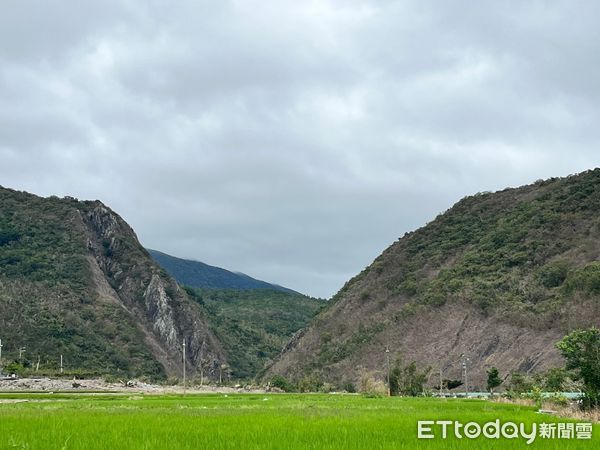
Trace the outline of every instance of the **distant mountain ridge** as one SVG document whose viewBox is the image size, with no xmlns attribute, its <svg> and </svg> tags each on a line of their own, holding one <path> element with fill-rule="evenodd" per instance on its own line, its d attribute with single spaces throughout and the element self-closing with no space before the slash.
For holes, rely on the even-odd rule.
<svg viewBox="0 0 600 450">
<path fill-rule="evenodd" d="M 146 249 L 152 257 L 159 265 L 182 285 L 202 289 L 226 289 L 245 290 L 266 289 L 290 293 L 297 293 L 296 291 L 274 284 L 253 278 L 245 274 L 237 272 L 233 272 L 219 267 L 209 265 L 202 262 L 175 257 L 159 251 L 151 249 Z"/>
</svg>

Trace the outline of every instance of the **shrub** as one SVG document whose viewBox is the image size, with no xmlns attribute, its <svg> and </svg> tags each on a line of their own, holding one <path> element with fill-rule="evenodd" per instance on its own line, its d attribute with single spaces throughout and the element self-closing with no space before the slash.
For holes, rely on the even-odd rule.
<svg viewBox="0 0 600 450">
<path fill-rule="evenodd" d="M 342 389 L 348 393 L 356 393 L 356 387 L 353 382 L 348 381 L 342 384 Z"/>
<path fill-rule="evenodd" d="M 304 376 L 298 383 L 298 390 L 301 392 L 316 392 L 320 391 L 323 385 L 323 382 L 318 374 L 314 373 Z"/>
<path fill-rule="evenodd" d="M 596 295 L 600 294 L 600 262 L 593 262 L 576 271 L 568 278 L 566 285 L 567 291 L 580 291 L 586 294 L 592 295 Z"/>
<path fill-rule="evenodd" d="M 111 241 L 107 239 L 103 239 L 102 243 L 104 254 L 105 256 L 109 258 L 113 256 L 113 251 L 111 247 Z"/>
<path fill-rule="evenodd" d="M 332 336 L 330 332 L 323 332 L 321 335 L 321 343 L 324 344 L 331 342 L 332 338 Z"/>
<path fill-rule="evenodd" d="M 551 392 L 562 392 L 564 388 L 564 385 L 568 376 L 567 370 L 560 368 L 552 368 L 546 372 L 543 378 L 543 384 L 545 389 Z"/>
<path fill-rule="evenodd" d="M 20 235 L 16 232 L 12 230 L 0 230 L 0 246 L 3 246 L 20 239 Z"/>
<path fill-rule="evenodd" d="M 326 382 L 322 384 L 319 390 L 320 392 L 327 393 L 333 392 L 335 391 L 335 387 L 333 384 Z"/>
<path fill-rule="evenodd" d="M 180 383 L 180 379 L 179 378 L 174 376 L 169 376 L 165 382 L 166 385 L 170 386 L 174 386 L 179 384 Z"/>
<path fill-rule="evenodd" d="M 547 401 L 555 405 L 563 407 L 568 406 L 569 402 L 569 401 L 563 394 L 556 392 L 547 397 L 546 400 Z"/>
<path fill-rule="evenodd" d="M 530 391 L 533 387 L 533 382 L 530 378 L 523 374 L 518 372 L 512 372 L 511 377 L 508 390 L 509 390 L 511 394 L 515 394 L 519 395 Z"/>
<path fill-rule="evenodd" d="M 386 396 L 388 392 L 387 388 L 385 384 L 382 380 L 376 379 L 372 373 L 367 371 L 363 371 L 361 375 L 360 382 L 360 393 L 368 397 L 379 397 Z"/>
<path fill-rule="evenodd" d="M 295 390 L 293 384 L 290 382 L 284 377 L 280 375 L 274 375 L 271 380 L 270 382 L 271 386 L 275 387 L 284 391 L 285 392 L 292 392 Z"/>
<path fill-rule="evenodd" d="M 416 280 L 414 279 L 408 279 L 399 285 L 398 290 L 399 292 L 408 296 L 414 296 L 418 291 L 418 287 L 419 287 Z"/>
<path fill-rule="evenodd" d="M 26 372 L 26 368 L 18 362 L 17 361 L 13 361 L 5 366 L 3 370 L 9 375 L 14 374 L 21 376 Z"/>
<path fill-rule="evenodd" d="M 527 395 L 527 398 L 533 400 L 537 409 L 541 409 L 543 405 L 543 399 L 542 392 L 540 387 L 536 385 L 534 385 L 531 390 Z"/>
<path fill-rule="evenodd" d="M 556 261 L 547 264 L 541 268 L 538 272 L 538 277 L 544 287 L 551 288 L 561 286 L 564 282 L 567 277 L 569 269 L 569 264 L 565 261 Z"/>
</svg>

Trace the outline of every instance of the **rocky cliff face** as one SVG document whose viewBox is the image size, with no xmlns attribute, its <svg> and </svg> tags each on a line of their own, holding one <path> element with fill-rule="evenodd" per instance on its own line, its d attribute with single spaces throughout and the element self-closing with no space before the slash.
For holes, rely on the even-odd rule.
<svg viewBox="0 0 600 450">
<path fill-rule="evenodd" d="M 513 371 L 532 373 L 565 364 L 553 345 L 572 328 L 600 325 L 600 169 L 567 178 L 541 181 L 529 186 L 468 197 L 424 227 L 399 239 L 359 275 L 349 281 L 311 325 L 289 343 L 266 376 L 281 374 L 295 379 L 310 372 L 335 382 L 357 381 L 363 368 L 375 372 L 385 379 L 386 347 L 390 347 L 392 360 L 400 356 L 406 361 L 416 361 L 419 367 L 431 367 L 436 375 L 441 370 L 444 378 L 461 379 L 461 354 L 470 358 L 470 389 L 484 389 L 487 369 L 496 365 L 504 376 Z"/>
<path fill-rule="evenodd" d="M 96 372 L 124 371 L 133 374 L 156 372 L 153 365 L 166 375 L 180 376 L 182 368 L 182 345 L 185 340 L 188 375 L 201 371 L 208 377 L 217 375 L 219 366 L 227 362 L 221 346 L 210 330 L 201 307 L 187 296 L 172 278 L 156 265 L 138 241 L 134 231 L 115 213 L 100 202 L 80 202 L 73 199 L 45 199 L 0 188 L 3 202 L 0 206 L 0 224 L 13 239 L 0 246 L 0 258 L 5 264 L 0 271 L 0 286 L 6 286 L 0 294 L 0 324 L 10 329 L 4 356 L 10 355 L 11 347 L 28 342 L 31 349 L 46 358 L 50 367 L 58 352 L 67 353 L 71 364 Z M 32 317 L 48 317 L 47 325 Z M 19 323 L 18 314 L 26 314 L 25 320 Z"/>
<path fill-rule="evenodd" d="M 146 344 L 155 358 L 163 365 L 168 374 L 181 374 L 183 358 L 182 350 L 184 340 L 186 345 L 187 369 L 191 375 L 202 370 L 206 376 L 216 376 L 220 365 L 226 363 L 222 348 L 210 330 L 200 307 L 191 301 L 172 278 L 157 266 L 139 242 L 133 230 L 117 215 L 100 202 L 96 202 L 82 209 L 82 220 L 86 230 L 87 246 L 107 280 L 114 290 L 124 309 L 134 316 L 145 337 Z"/>
</svg>

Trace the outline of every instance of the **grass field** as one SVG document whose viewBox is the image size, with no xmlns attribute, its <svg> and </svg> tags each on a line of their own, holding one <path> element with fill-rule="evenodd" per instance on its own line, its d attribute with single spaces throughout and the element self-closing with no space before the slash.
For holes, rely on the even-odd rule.
<svg viewBox="0 0 600 450">
<path fill-rule="evenodd" d="M 596 449 L 600 441 L 600 426 L 594 426 L 592 440 L 537 439 L 532 445 L 527 445 L 524 439 L 506 440 L 439 438 L 428 440 L 417 440 L 417 420 L 450 420 L 483 423 L 496 420 L 530 423 L 561 422 L 566 420 L 538 414 L 531 408 L 509 404 L 497 404 L 479 400 L 387 398 L 366 398 L 354 395 L 297 394 L 293 395 L 218 394 L 187 396 L 46 394 L 0 394 L 0 448 L 35 449 L 377 449 L 447 448 L 452 449 L 515 449 L 519 448 L 580 449 Z"/>
</svg>

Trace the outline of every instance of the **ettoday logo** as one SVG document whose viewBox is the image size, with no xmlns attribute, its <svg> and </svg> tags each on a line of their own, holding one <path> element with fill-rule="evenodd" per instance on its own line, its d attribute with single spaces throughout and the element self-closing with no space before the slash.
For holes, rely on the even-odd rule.
<svg viewBox="0 0 600 450">
<path fill-rule="evenodd" d="M 457 439 L 476 439 L 482 436 L 488 439 L 523 439 L 528 445 L 533 443 L 537 439 L 592 439 L 592 423 L 533 423 L 529 424 L 510 422 L 502 422 L 498 419 L 492 422 L 481 424 L 474 422 L 463 423 L 459 421 L 442 420 L 434 421 L 418 421 L 417 433 L 418 439 L 446 439 L 452 435 Z"/>
</svg>

